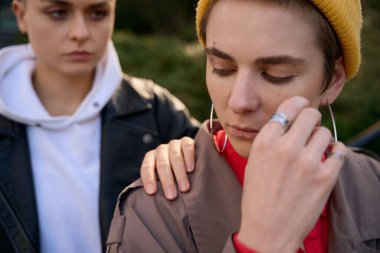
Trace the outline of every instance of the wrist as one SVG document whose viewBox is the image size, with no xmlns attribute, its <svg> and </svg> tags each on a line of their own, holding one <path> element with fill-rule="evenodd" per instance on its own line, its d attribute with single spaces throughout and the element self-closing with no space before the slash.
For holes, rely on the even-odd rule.
<svg viewBox="0 0 380 253">
<path fill-rule="evenodd" d="M 287 237 L 280 234 L 276 234 L 272 236 L 270 235 L 265 235 L 262 233 L 258 233 L 243 229 L 241 229 L 237 234 L 236 239 L 242 244 L 246 247 L 255 251 L 259 253 L 293 253 L 297 252 L 301 243 L 296 242 L 292 242 L 289 238 L 284 238 Z"/>
</svg>

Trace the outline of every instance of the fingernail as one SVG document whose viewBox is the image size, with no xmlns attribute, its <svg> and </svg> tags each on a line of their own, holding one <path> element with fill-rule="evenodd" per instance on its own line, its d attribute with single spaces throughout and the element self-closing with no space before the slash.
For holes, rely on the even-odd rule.
<svg viewBox="0 0 380 253">
<path fill-rule="evenodd" d="M 184 179 L 183 179 L 178 182 L 179 188 L 182 192 L 187 191 L 189 188 L 189 184 L 188 180 Z"/>
<path fill-rule="evenodd" d="M 188 172 L 193 172 L 195 168 L 194 164 L 188 164 L 187 169 L 188 167 Z"/>
<path fill-rule="evenodd" d="M 155 192 L 154 188 L 152 184 L 147 184 L 146 187 L 146 192 L 149 194 L 153 194 Z"/>
<path fill-rule="evenodd" d="M 175 199 L 177 195 L 177 193 L 175 189 L 171 187 L 170 187 L 166 190 L 165 194 L 168 199 Z"/>
</svg>

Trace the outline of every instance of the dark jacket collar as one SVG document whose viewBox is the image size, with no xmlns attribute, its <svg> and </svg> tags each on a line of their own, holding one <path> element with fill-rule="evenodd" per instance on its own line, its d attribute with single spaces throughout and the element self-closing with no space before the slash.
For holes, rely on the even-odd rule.
<svg viewBox="0 0 380 253">
<path fill-rule="evenodd" d="M 149 101 L 153 96 L 154 92 L 148 92 L 151 88 L 148 84 L 151 80 L 140 79 L 124 75 L 124 78 L 121 84 L 115 92 L 112 97 L 110 101 L 106 106 L 103 112 L 107 111 L 107 118 L 119 117 L 128 115 L 144 111 L 151 109 L 152 106 Z"/>
</svg>

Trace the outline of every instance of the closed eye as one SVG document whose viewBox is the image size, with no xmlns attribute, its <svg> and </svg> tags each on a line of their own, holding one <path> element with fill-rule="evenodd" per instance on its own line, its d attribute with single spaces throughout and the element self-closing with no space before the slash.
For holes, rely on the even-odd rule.
<svg viewBox="0 0 380 253">
<path fill-rule="evenodd" d="M 217 75 L 221 77 L 225 77 L 233 74 L 237 70 L 233 69 L 221 69 L 213 67 L 213 68 L 212 72 Z"/>
<path fill-rule="evenodd" d="M 262 71 L 262 75 L 264 78 L 265 79 L 271 83 L 276 84 L 281 84 L 290 82 L 294 77 L 293 75 L 282 77 L 273 76 L 268 74 L 269 73 L 263 72 Z"/>
</svg>

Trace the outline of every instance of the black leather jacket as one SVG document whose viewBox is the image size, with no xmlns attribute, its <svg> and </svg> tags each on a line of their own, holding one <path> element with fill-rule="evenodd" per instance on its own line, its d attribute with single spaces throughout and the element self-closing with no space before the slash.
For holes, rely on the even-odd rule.
<svg viewBox="0 0 380 253">
<path fill-rule="evenodd" d="M 150 81 L 125 76 L 124 80 L 109 102 L 102 111 L 102 115 L 100 189 L 99 204 L 100 215 L 99 219 L 104 247 L 117 198 L 122 189 L 139 177 L 140 164 L 145 153 L 160 144 L 165 143 L 174 138 L 179 138 L 183 136 L 194 136 L 199 127 L 198 122 L 191 118 L 183 104 L 166 90 L 154 84 Z M 0 252 L 39 252 L 39 229 L 33 178 L 25 125 L 20 124 L 0 116 Z"/>
</svg>

